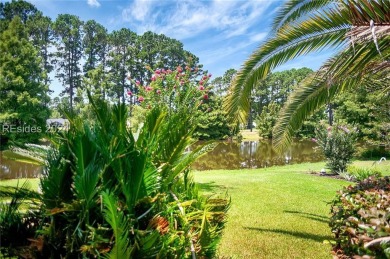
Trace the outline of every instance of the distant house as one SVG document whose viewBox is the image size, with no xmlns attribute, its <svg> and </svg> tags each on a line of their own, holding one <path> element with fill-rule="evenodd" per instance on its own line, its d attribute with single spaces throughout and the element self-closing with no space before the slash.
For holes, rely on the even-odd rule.
<svg viewBox="0 0 390 259">
<path fill-rule="evenodd" d="M 53 119 L 48 119 L 46 120 L 46 124 L 48 128 L 64 129 L 68 129 L 69 127 L 69 121 L 66 119 L 59 118 L 55 118 Z"/>
</svg>

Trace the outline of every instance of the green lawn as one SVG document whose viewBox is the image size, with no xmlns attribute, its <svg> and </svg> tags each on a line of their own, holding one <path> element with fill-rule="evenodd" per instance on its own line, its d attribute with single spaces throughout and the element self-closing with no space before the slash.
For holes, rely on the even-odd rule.
<svg viewBox="0 0 390 259">
<path fill-rule="evenodd" d="M 330 208 L 327 203 L 335 196 L 337 190 L 351 183 L 341 180 L 307 174 L 311 170 L 319 171 L 325 163 L 315 163 L 251 170 L 223 170 L 195 172 L 195 179 L 205 193 L 219 193 L 227 191 L 231 196 L 232 202 L 225 231 L 222 240 L 219 251 L 220 257 L 228 258 L 333 258 L 330 254 L 330 245 L 323 242 L 330 239 L 331 235 L 328 225 L 328 219 Z M 390 161 L 380 165 L 385 174 L 390 174 Z M 359 166 L 371 166 L 372 162 L 364 162 L 358 161 Z"/>
</svg>

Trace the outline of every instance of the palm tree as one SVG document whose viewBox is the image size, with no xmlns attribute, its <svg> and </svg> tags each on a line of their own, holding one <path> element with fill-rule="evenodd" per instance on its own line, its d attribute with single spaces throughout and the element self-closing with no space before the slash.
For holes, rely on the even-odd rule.
<svg viewBox="0 0 390 259">
<path fill-rule="evenodd" d="M 390 2 L 383 0 L 289 0 L 282 7 L 274 20 L 272 27 L 273 32 L 265 43 L 256 50 L 243 65 L 232 83 L 229 94 L 225 103 L 225 107 L 235 120 L 246 121 L 250 103 L 250 95 L 253 88 L 274 68 L 298 56 L 330 47 L 339 50 L 338 54 L 328 60 L 317 73 L 308 77 L 289 98 L 282 110 L 274 129 L 274 145 L 279 149 L 283 149 L 288 146 L 295 131 L 301 126 L 302 122 L 318 108 L 328 103 L 335 95 L 344 90 L 360 84 L 372 86 L 381 86 L 386 93 L 389 89 L 390 51 Z"/>
</svg>

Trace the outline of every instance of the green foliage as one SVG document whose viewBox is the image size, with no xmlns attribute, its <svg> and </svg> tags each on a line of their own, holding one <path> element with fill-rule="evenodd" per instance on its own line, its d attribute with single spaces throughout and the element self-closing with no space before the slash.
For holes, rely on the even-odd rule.
<svg viewBox="0 0 390 259">
<path fill-rule="evenodd" d="M 226 112 L 222 110 L 222 98 L 216 96 L 210 93 L 209 95 L 210 97 L 209 99 L 204 101 L 203 105 L 198 109 L 200 109 L 199 120 L 197 128 L 193 136 L 200 140 L 217 139 L 225 139 L 233 135 L 233 126 L 229 124 L 227 120 L 227 116 Z"/>
<path fill-rule="evenodd" d="M 274 103 L 270 103 L 268 106 L 264 107 L 261 113 L 256 119 L 256 127 L 259 131 L 259 136 L 263 138 L 272 138 L 272 130 L 275 124 L 280 107 L 278 104 Z"/>
<path fill-rule="evenodd" d="M 36 142 L 42 137 L 45 131 L 46 120 L 49 114 L 46 104 L 49 100 L 47 94 L 48 87 L 43 83 L 45 76 L 42 69 L 41 61 L 33 45 L 28 41 L 27 34 L 20 19 L 17 15 L 9 24 L 8 28 L 0 34 L 0 51 L 2 54 L 0 57 L 0 120 L 1 130 L 0 132 L 1 146 L 4 147 L 8 140 L 16 141 L 20 143 L 31 142 Z M 17 131 L 16 127 L 24 127 L 35 128 L 34 132 L 25 130 Z M 14 129 L 4 130 L 4 126 L 15 127 Z"/>
<path fill-rule="evenodd" d="M 335 110 L 335 116 L 336 120 L 342 120 L 351 125 L 354 125 L 359 131 L 359 137 L 369 144 L 389 146 L 390 144 L 390 136 L 388 133 L 390 130 L 390 95 L 380 88 L 376 88 L 373 86 L 358 86 L 353 89 L 353 91 L 348 91 L 337 98 L 335 102 L 336 109 Z"/>
<path fill-rule="evenodd" d="M 274 30 L 267 40 L 261 44 L 259 48 L 253 52 L 237 74 L 232 84 L 229 95 L 226 100 L 226 108 L 229 114 L 235 119 L 245 123 L 251 106 L 250 97 L 254 88 L 275 68 L 299 56 L 318 51 L 328 47 L 335 48 L 341 46 L 345 47 L 338 54 L 328 60 L 316 74 L 305 78 L 304 84 L 295 90 L 282 110 L 274 131 L 274 145 L 280 150 L 286 149 L 288 145 L 292 142 L 292 138 L 305 120 L 317 110 L 330 103 L 334 96 L 341 92 L 359 85 L 378 86 L 388 93 L 388 81 L 389 67 L 386 63 L 390 55 L 389 47 L 390 39 L 389 34 L 375 34 L 374 30 L 366 27 L 370 20 L 377 26 L 389 23 L 390 6 L 384 0 L 366 1 L 333 1 L 329 0 L 313 1 L 301 1 L 291 0 L 284 3 L 280 9 L 274 22 Z"/>
<path fill-rule="evenodd" d="M 351 131 L 345 126 L 330 126 L 327 128 L 323 125 L 316 130 L 316 141 L 327 159 L 327 167 L 334 173 L 340 173 L 346 171 L 348 165 L 351 161 L 352 157 L 355 152 L 356 134 L 355 132 Z"/>
<path fill-rule="evenodd" d="M 62 93 L 68 95 L 71 110 L 73 107 L 73 103 L 76 91 L 76 89 L 81 87 L 81 68 L 79 67 L 79 63 L 82 57 L 82 29 L 83 23 L 77 16 L 68 14 L 60 14 L 57 18 L 53 25 L 54 34 L 56 38 L 56 46 L 55 59 L 57 71 L 56 76 L 62 82 L 65 89 Z"/>
<path fill-rule="evenodd" d="M 355 177 L 357 181 L 361 181 L 367 178 L 372 176 L 376 177 L 380 177 L 382 176 L 380 171 L 375 168 L 365 168 L 349 166 L 347 168 L 347 172 Z"/>
<path fill-rule="evenodd" d="M 184 106 L 170 114 L 168 106 L 162 105 L 149 110 L 138 138 L 136 140 L 127 125 L 128 108 L 124 105 L 117 105 L 113 107 L 101 101 L 93 101 L 89 95 L 96 122 L 91 124 L 79 116 L 68 114 L 71 128 L 67 131 L 58 132 L 58 136 L 53 138 L 53 146 L 47 158 L 46 169 L 41 179 L 40 209 L 29 208 L 39 213 L 34 217 L 40 230 L 30 235 L 18 234 L 19 240 L 27 244 L 29 238 L 41 244 L 40 249 L 25 248 L 29 256 L 45 258 L 72 257 L 88 257 L 125 258 L 147 258 L 151 257 L 170 258 L 188 258 L 193 252 L 196 256 L 213 255 L 224 224 L 228 201 L 224 199 L 219 202 L 201 197 L 187 170 L 192 162 L 212 148 L 210 145 L 201 145 L 185 153 L 186 148 L 193 144 L 192 136 L 197 124 L 193 118 L 192 107 Z M 41 236 L 34 240 L 34 234 Z M 19 251 L 13 251 L 17 256 Z"/>
<path fill-rule="evenodd" d="M 370 177 L 360 182 L 355 186 L 349 186 L 340 191 L 331 204 L 331 215 L 330 226 L 334 235 L 335 244 L 333 246 L 333 253 L 341 258 L 349 258 L 366 255 L 378 258 L 389 258 L 390 238 L 388 210 L 390 203 L 390 178 L 386 176 L 383 178 Z M 387 241 L 380 242 L 382 237 L 387 237 Z"/>
</svg>

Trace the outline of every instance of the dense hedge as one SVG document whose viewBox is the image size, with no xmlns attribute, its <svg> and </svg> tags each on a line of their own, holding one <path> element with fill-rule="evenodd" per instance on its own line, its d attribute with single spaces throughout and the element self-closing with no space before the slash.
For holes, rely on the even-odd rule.
<svg viewBox="0 0 390 259">
<path fill-rule="evenodd" d="M 376 258 L 390 258 L 390 177 L 378 178 L 371 177 L 353 186 L 349 186 L 340 191 L 332 203 L 330 226 L 334 235 L 335 241 L 333 248 L 333 254 L 339 258 L 359 258 L 359 256 L 373 256 Z"/>
</svg>

